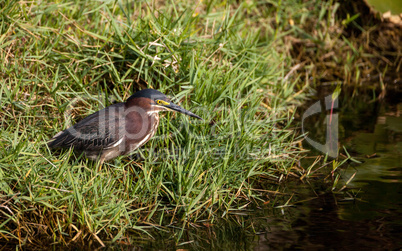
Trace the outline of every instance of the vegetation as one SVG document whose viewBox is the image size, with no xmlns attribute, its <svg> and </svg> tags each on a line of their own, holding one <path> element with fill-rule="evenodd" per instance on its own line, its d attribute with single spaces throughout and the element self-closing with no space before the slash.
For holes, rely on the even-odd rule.
<svg viewBox="0 0 402 251">
<path fill-rule="evenodd" d="M 43 243 L 66 245 L 85 240 L 92 240 L 101 245 L 129 240 L 132 233 L 146 233 L 149 229 L 169 226 L 183 228 L 205 219 L 211 222 L 259 202 L 276 203 L 268 190 L 277 190 L 276 183 L 288 175 L 301 172 L 299 162 L 303 150 L 300 146 L 301 139 L 292 124 L 296 107 L 305 100 L 308 81 L 301 81 L 296 73 L 286 38 L 290 33 L 300 31 L 305 19 L 321 10 L 320 17 L 327 15 L 332 18 L 332 12 L 317 8 L 315 2 L 303 3 L 292 1 L 264 4 L 249 1 L 244 3 L 211 1 L 194 5 L 185 1 L 166 4 L 131 1 L 62 1 L 37 3 L 10 0 L 0 2 L 0 98 L 0 242 L 15 241 L 20 245 L 39 246 Z M 155 137 L 137 152 L 135 157 L 120 157 L 103 165 L 99 172 L 96 167 L 97 163 L 91 162 L 69 150 L 52 153 L 45 144 L 54 134 L 86 116 L 114 102 L 124 101 L 135 91 L 145 87 L 154 88 L 173 97 L 177 103 L 203 117 L 205 121 L 196 121 L 177 114 L 165 114 Z M 274 181 L 272 186 L 267 188 L 266 181 Z M 174 238 L 179 242 L 182 231 Z"/>
</svg>

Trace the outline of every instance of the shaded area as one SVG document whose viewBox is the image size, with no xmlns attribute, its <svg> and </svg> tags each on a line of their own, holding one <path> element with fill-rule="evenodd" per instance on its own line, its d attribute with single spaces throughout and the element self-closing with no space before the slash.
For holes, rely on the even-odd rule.
<svg viewBox="0 0 402 251">
<path fill-rule="evenodd" d="M 346 250 L 355 250 L 360 248 L 369 249 L 392 249 L 400 247 L 401 241 L 392 228 L 384 227 L 384 223 L 388 219 L 382 218 L 373 220 L 363 219 L 359 221 L 347 220 L 340 219 L 340 212 L 344 211 L 346 207 L 354 202 L 340 203 L 335 199 L 331 193 L 324 193 L 317 198 L 301 205 L 297 206 L 299 214 L 291 226 L 292 230 L 266 234 L 260 236 L 258 250 L 267 250 L 264 248 L 278 248 L 285 247 L 291 249 L 305 249 L 309 250 L 313 249 Z"/>
<path fill-rule="evenodd" d="M 338 84 L 365 87 L 369 89 L 382 90 L 386 87 L 396 88 L 402 84 L 401 72 L 402 58 L 402 30 L 400 24 L 396 24 L 372 12 L 364 1 L 340 1 L 334 5 L 321 7 L 326 10 L 327 19 L 317 20 L 313 17 L 301 27 L 304 29 L 296 29 L 292 35 L 286 36 L 285 42 L 292 48 L 290 51 L 294 64 L 305 66 L 300 68 L 299 73 L 313 86 Z"/>
<path fill-rule="evenodd" d="M 301 247 L 339 249 L 345 249 L 349 250 L 365 248 L 370 249 L 397 249 L 402 247 L 400 236 L 402 229 L 402 204 L 400 200 L 402 193 L 402 106 L 401 92 L 394 92 L 381 100 L 373 98 L 373 93 L 367 92 L 357 98 L 352 98 L 346 90 L 340 101 L 339 116 L 339 122 L 341 142 L 356 159 L 362 162 L 362 164 L 347 168 L 342 175 L 345 181 L 355 175 L 344 194 L 321 193 L 316 199 L 301 204 L 297 207 L 300 214 L 292 224 L 291 234 L 297 236 L 293 247 Z M 323 141 L 326 134 L 322 133 L 325 115 L 324 113 L 311 118 L 307 125 L 311 130 L 309 136 Z M 327 95 L 327 91 L 319 90 L 318 92 Z"/>
</svg>

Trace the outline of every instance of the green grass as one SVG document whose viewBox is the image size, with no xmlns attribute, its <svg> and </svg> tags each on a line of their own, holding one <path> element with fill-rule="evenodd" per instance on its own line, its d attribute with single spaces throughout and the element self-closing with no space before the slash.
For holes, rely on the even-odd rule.
<svg viewBox="0 0 402 251">
<path fill-rule="evenodd" d="M 292 125 L 295 108 L 305 99 L 304 92 L 294 92 L 301 80 L 285 77 L 291 67 L 291 61 L 280 39 L 287 34 L 289 14 L 301 19 L 305 13 L 296 10 L 303 5 L 297 1 L 261 6 L 253 2 L 243 4 L 210 2 L 194 5 L 183 2 L 160 5 L 132 2 L 64 1 L 36 3 L 32 2 L 0 1 L 0 83 L 0 240 L 16 240 L 20 245 L 48 243 L 64 245 L 81 241 L 93 240 L 97 243 L 110 243 L 129 238 L 129 234 L 146 232 L 151 228 L 160 228 L 165 226 L 186 227 L 191 223 L 206 219 L 212 222 L 235 211 L 265 200 L 255 189 L 268 180 L 276 181 L 292 172 L 295 164 L 301 158 L 300 140 Z M 116 101 L 125 101 L 134 91 L 145 87 L 157 89 L 173 98 L 175 102 L 203 117 L 205 121 L 196 121 L 182 115 L 167 113 L 163 116 L 156 136 L 138 151 L 136 159 L 120 157 L 103 165 L 102 171 L 97 171 L 96 164 L 68 150 L 56 152 L 48 150 L 46 143 L 52 136 L 82 118 Z"/>
</svg>

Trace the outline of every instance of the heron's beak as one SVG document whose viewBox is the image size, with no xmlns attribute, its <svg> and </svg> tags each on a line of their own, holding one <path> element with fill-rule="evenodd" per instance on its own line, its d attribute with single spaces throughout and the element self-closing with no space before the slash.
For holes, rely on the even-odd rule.
<svg viewBox="0 0 402 251">
<path fill-rule="evenodd" d="M 179 112 L 192 117 L 203 120 L 202 118 L 195 114 L 181 107 L 180 106 L 173 103 L 169 103 L 162 106 L 164 106 L 164 107 L 169 109 L 175 111 Z"/>
</svg>

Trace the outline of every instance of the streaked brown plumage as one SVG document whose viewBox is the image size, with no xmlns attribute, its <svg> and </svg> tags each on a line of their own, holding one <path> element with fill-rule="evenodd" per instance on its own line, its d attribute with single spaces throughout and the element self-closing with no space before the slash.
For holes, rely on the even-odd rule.
<svg viewBox="0 0 402 251">
<path fill-rule="evenodd" d="M 76 151 L 85 153 L 87 157 L 93 160 L 99 159 L 103 162 L 114 158 L 121 155 L 127 155 L 146 143 L 155 133 L 159 124 L 159 111 L 172 110 L 200 119 L 200 117 L 172 103 L 165 95 L 154 89 L 145 89 L 134 94 L 124 103 L 118 103 L 107 107 L 90 115 L 69 128 L 56 134 L 48 143 L 49 148 L 68 148 L 73 147 Z"/>
</svg>

